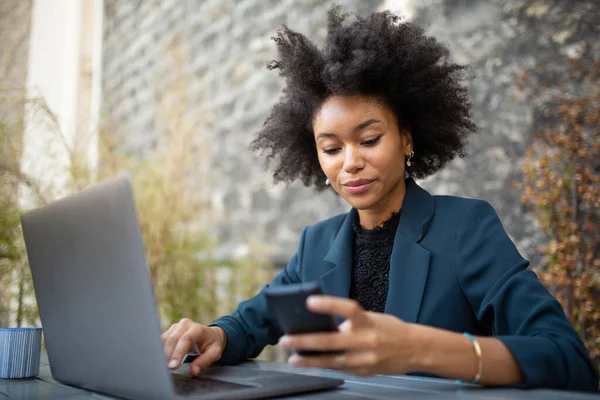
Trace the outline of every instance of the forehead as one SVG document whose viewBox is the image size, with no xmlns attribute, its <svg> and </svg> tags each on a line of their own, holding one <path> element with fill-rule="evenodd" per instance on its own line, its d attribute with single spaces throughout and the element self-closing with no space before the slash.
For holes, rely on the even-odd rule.
<svg viewBox="0 0 600 400">
<path fill-rule="evenodd" d="M 313 128 L 317 131 L 328 127 L 332 128 L 338 126 L 341 130 L 345 125 L 352 127 L 368 119 L 377 119 L 387 124 L 394 118 L 390 109 L 381 101 L 376 98 L 362 95 L 347 95 L 345 96 L 333 96 L 327 99 L 317 111 L 313 120 Z"/>
</svg>

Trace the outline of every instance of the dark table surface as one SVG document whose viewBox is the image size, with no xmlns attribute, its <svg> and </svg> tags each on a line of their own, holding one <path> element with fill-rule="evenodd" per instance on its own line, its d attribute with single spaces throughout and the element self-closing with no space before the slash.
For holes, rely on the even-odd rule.
<svg viewBox="0 0 600 400">
<path fill-rule="evenodd" d="M 505 400 L 520 399 L 542 399 L 546 400 L 573 399 L 600 399 L 599 394 L 588 394 L 550 390 L 523 390 L 504 388 L 484 388 L 473 385 L 460 385 L 451 380 L 402 376 L 378 376 L 363 378 L 328 370 L 306 369 L 293 368 L 286 364 L 269 362 L 248 362 L 240 365 L 250 368 L 288 372 L 310 375 L 340 378 L 345 380 L 345 384 L 336 390 L 284 397 L 288 399 L 346 399 L 350 400 L 359 398 L 378 399 L 442 399 L 460 398 L 473 399 L 501 399 Z M 52 379 L 48 362 L 43 352 L 40 367 L 40 373 L 37 379 L 29 380 L 0 380 L 0 399 L 66 399 L 70 400 L 85 399 L 111 399 L 113 398 L 58 383 Z"/>
</svg>

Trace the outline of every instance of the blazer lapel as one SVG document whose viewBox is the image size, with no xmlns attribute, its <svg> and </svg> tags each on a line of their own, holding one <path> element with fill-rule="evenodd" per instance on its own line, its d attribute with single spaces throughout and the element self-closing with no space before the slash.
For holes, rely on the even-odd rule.
<svg viewBox="0 0 600 400">
<path fill-rule="evenodd" d="M 408 322 L 416 322 L 417 320 L 428 274 L 430 253 L 418 244 L 426 232 L 434 212 L 433 201 L 431 195 L 421 188 L 411 179 L 406 179 L 407 187 L 400 220 L 397 230 L 390 262 L 389 289 L 385 312 L 396 316 Z M 353 208 L 348 214 L 341 226 L 324 261 L 332 264 L 333 268 L 321 276 L 321 282 L 324 293 L 329 295 L 348 298 L 349 294 L 352 274 L 353 246 L 354 237 L 353 222 L 357 215 L 357 210 Z"/>
<path fill-rule="evenodd" d="M 324 294 L 340 297 L 348 298 L 350 289 L 352 270 L 353 248 L 354 233 L 353 228 L 353 222 L 356 217 L 357 211 L 353 208 L 348 214 L 341 227 L 328 253 L 323 260 L 332 264 L 333 268 L 321 276 L 321 283 Z M 344 322 L 342 318 L 336 317 L 338 323 Z"/>
<path fill-rule="evenodd" d="M 406 180 L 407 189 L 403 203 L 400 221 L 397 230 L 390 262 L 389 289 L 386 305 L 385 312 L 394 315 L 407 322 L 416 322 L 418 317 L 428 275 L 430 255 L 429 251 L 418 244 L 426 232 L 434 212 L 433 200 L 430 194 L 420 187 L 411 179 Z"/>
</svg>

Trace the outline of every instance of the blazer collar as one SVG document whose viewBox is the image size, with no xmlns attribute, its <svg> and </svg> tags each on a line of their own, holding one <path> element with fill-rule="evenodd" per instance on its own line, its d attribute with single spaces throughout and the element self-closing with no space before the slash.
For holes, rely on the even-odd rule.
<svg viewBox="0 0 600 400">
<path fill-rule="evenodd" d="M 428 270 L 429 258 L 429 252 L 421 247 L 418 243 L 426 233 L 434 212 L 433 198 L 430 194 L 415 183 L 413 178 L 406 179 L 406 192 L 402 207 L 402 212 L 397 231 L 390 263 L 390 291 L 385 311 L 410 322 L 415 322 L 417 318 Z M 345 218 L 331 247 L 324 260 L 335 266 L 321 277 L 323 289 L 326 294 L 348 298 L 352 272 L 353 243 L 354 237 L 353 222 L 357 215 L 357 210 L 353 208 Z"/>
</svg>

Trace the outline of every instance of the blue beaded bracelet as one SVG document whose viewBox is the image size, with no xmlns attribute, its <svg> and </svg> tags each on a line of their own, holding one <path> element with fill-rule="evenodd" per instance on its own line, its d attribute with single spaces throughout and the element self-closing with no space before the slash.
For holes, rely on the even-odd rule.
<svg viewBox="0 0 600 400">
<path fill-rule="evenodd" d="M 474 378 L 471 382 L 465 382 L 461 380 L 457 380 L 456 383 L 463 384 L 467 383 L 474 384 L 478 383 L 481 377 L 482 371 L 482 353 L 481 348 L 478 342 L 474 336 L 469 333 L 465 332 L 463 335 L 470 339 L 474 347 L 478 362 L 477 372 Z"/>
</svg>

